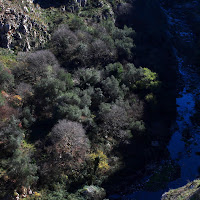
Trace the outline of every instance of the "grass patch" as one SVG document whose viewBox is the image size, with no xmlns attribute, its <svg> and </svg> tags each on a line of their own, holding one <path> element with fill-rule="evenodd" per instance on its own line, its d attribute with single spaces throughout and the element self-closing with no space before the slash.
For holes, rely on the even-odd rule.
<svg viewBox="0 0 200 200">
<path fill-rule="evenodd" d="M 47 24 L 48 24 L 50 30 L 54 30 L 59 24 L 67 24 L 70 19 L 74 16 L 74 14 L 66 12 L 62 12 L 57 8 L 50 8 L 48 9 L 43 9 L 42 11 L 42 15 L 43 21 Z"/>
<path fill-rule="evenodd" d="M 11 51 L 7 49 L 0 48 L 0 63 L 1 63 L 6 67 L 11 68 L 17 63 L 16 59 L 16 55 Z"/>
</svg>

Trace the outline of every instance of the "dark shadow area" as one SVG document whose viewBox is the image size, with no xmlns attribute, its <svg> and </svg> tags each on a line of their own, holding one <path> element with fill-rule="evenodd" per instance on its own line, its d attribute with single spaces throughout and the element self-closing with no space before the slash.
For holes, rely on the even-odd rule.
<svg viewBox="0 0 200 200">
<path fill-rule="evenodd" d="M 126 25 L 133 28 L 136 32 L 136 37 L 135 41 L 136 45 L 136 57 L 133 63 L 138 67 L 140 66 L 150 68 L 152 71 L 157 72 L 162 83 L 162 87 L 158 96 L 158 103 L 156 108 L 147 108 L 145 112 L 145 122 L 148 127 L 148 131 L 147 135 L 133 140 L 131 144 L 125 147 L 120 147 L 125 164 L 123 169 L 114 174 L 104 185 L 108 194 L 118 194 L 121 192 L 125 192 L 131 188 L 129 187 L 149 173 L 149 172 L 146 168 L 147 164 L 159 162 L 170 157 L 167 148 L 167 146 L 171 136 L 170 130 L 171 124 L 176 118 L 176 104 L 177 70 L 177 64 L 173 48 L 173 41 L 170 37 L 168 31 L 167 19 L 162 10 L 159 1 L 134 0 L 127 14 L 123 13 L 118 15 L 116 22 L 119 27 Z M 153 147 L 152 141 L 158 141 L 158 147 Z"/>
<path fill-rule="evenodd" d="M 55 120 L 42 120 L 44 121 L 35 122 L 30 129 L 31 129 L 30 140 L 32 141 L 43 140 L 51 130 L 52 128 L 55 124 Z"/>
<path fill-rule="evenodd" d="M 133 61 L 134 64 L 139 67 L 140 66 L 149 68 L 153 71 L 158 73 L 159 78 L 162 82 L 162 88 L 159 101 L 160 107 L 159 115 L 171 115 L 175 116 L 176 112 L 176 106 L 177 66 L 177 62 L 174 53 L 173 47 L 175 42 L 173 38 L 169 35 L 168 28 L 167 20 L 165 15 L 162 9 L 161 9 L 159 1 L 152 1 L 136 0 L 132 2 L 132 7 L 129 13 L 118 16 L 116 22 L 119 27 L 126 25 L 133 28 L 136 32 L 136 37 L 135 41 L 136 45 L 136 57 Z"/>
<path fill-rule="evenodd" d="M 39 4 L 41 8 L 45 8 L 44 9 L 52 7 L 60 7 L 62 5 L 68 4 L 69 0 L 55 0 L 57 1 L 53 0 L 34 0 L 34 4 Z"/>
<path fill-rule="evenodd" d="M 148 140 L 146 137 L 140 138 L 138 138 L 130 143 L 129 145 L 125 146 L 123 145 L 116 150 L 115 148 L 114 152 L 119 151 L 123 154 L 124 167 L 111 176 L 110 177 L 105 183 L 104 181 L 103 187 L 106 189 L 108 198 L 110 195 L 119 194 L 128 194 L 132 193 L 134 189 L 134 185 L 136 185 L 141 182 L 141 181 L 144 177 L 149 175 L 151 174 L 153 169 L 149 168 L 151 167 L 146 167 L 154 163 L 158 163 L 164 160 L 165 160 L 169 159 L 169 155 L 170 155 L 166 147 L 167 146 L 152 147 L 151 144 L 150 137 Z"/>
</svg>

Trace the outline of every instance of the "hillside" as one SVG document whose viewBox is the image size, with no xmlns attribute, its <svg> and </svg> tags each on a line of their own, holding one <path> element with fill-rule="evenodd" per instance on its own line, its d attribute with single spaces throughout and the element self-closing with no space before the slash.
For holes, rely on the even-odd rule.
<svg viewBox="0 0 200 200">
<path fill-rule="evenodd" d="M 167 20 L 158 1 L 93 0 L 59 0 L 31 1 L 1 0 L 0 5 L 0 131 L 0 199 L 11 199 L 86 200 L 102 200 L 121 190 L 125 192 L 130 180 L 136 182 L 152 172 L 152 163 L 160 162 L 164 157 L 168 157 L 167 147 L 170 137 L 171 123 L 175 117 L 176 109 L 176 61 L 171 40 L 168 34 Z"/>
</svg>

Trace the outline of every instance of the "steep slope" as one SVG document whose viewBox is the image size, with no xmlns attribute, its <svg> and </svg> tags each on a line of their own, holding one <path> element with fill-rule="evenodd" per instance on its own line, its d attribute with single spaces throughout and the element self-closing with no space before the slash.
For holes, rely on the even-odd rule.
<svg viewBox="0 0 200 200">
<path fill-rule="evenodd" d="M 39 6 L 35 6 L 31 0 L 19 1 L 9 1 L 1 0 L 0 9 L 0 47 L 7 48 L 15 50 L 21 50 L 25 51 L 29 50 L 33 47 L 37 47 L 36 48 L 44 46 L 45 42 L 49 39 L 48 27 L 41 18 L 41 10 Z"/>
<path fill-rule="evenodd" d="M 174 62 L 171 43 L 167 31 L 167 25 L 158 1 L 115 1 L 111 0 L 81 1 L 48 0 L 44 1 L 24 1 L 20 2 L 14 1 L 2 1 L 1 20 L 1 46 L 15 51 L 17 55 L 12 56 L 12 51 L 1 51 L 0 62 L 0 108 L 3 114 L 0 118 L 0 150 L 0 183 L 1 197 L 10 197 L 14 194 L 22 197 L 25 190 L 40 191 L 41 199 L 87 199 L 104 198 L 106 192 L 100 188 L 111 176 L 120 177 L 116 182 L 117 188 L 112 180 L 108 184 L 120 192 L 120 183 L 126 186 L 130 176 L 139 179 L 153 169 L 148 164 L 161 160 L 163 155 L 167 157 L 166 146 L 170 137 L 169 130 L 175 110 L 175 88 L 176 66 Z M 92 193 L 99 193 L 98 197 L 94 197 Z M 18 51 L 32 51 L 22 53 Z"/>
<path fill-rule="evenodd" d="M 69 19 L 73 14 L 78 15 L 83 18 L 90 21 L 100 21 L 111 17 L 114 21 L 114 14 L 113 9 L 111 4 L 106 1 L 101 1 L 94 3 L 79 1 L 71 1 L 65 3 L 57 1 L 58 2 L 52 1 L 37 1 L 29 0 L 19 1 L 15 0 L 11 1 L 1 0 L 0 5 L 0 47 L 7 48 L 14 50 L 28 51 L 32 48 L 40 48 L 44 47 L 45 43 L 50 39 L 50 33 L 52 32 L 52 28 L 57 24 L 61 23 L 63 19 Z M 116 8 L 117 3 L 115 3 Z"/>
</svg>

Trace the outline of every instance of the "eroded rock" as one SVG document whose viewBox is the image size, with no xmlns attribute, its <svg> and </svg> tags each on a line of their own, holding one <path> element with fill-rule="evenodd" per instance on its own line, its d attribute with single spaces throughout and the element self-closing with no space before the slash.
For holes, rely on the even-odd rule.
<svg viewBox="0 0 200 200">
<path fill-rule="evenodd" d="M 31 0 L 26 0 L 21 3 L 25 4 L 20 7 L 21 6 L 17 6 L 13 3 L 9 1 L 5 3 L 3 1 L 1 6 L 2 12 L 0 12 L 0 47 L 4 48 L 15 49 L 17 48 L 19 50 L 28 51 L 33 48 L 35 48 L 42 47 L 50 37 L 51 36 L 47 33 L 48 27 L 48 26 L 43 23 L 42 20 L 38 22 L 37 18 L 39 18 L 40 10 L 35 6 Z"/>
</svg>

